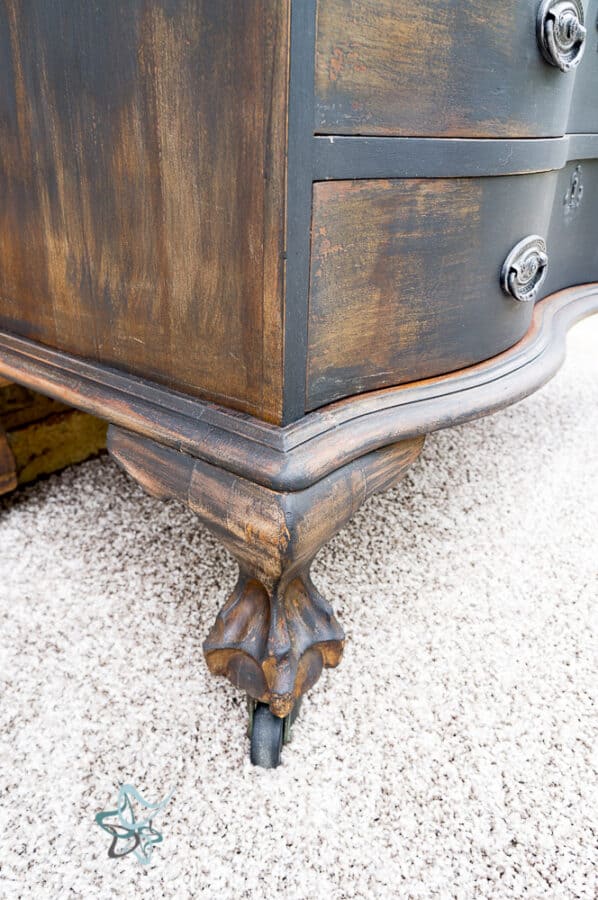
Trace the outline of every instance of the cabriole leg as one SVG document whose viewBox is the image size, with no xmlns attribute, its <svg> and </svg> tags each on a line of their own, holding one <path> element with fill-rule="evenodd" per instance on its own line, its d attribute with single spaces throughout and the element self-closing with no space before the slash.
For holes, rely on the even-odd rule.
<svg viewBox="0 0 598 900">
<path fill-rule="evenodd" d="M 203 646 L 210 672 L 225 676 L 255 702 L 253 718 L 252 759 L 267 766 L 278 765 L 284 733 L 284 722 L 272 721 L 288 719 L 301 696 L 316 683 L 324 667 L 335 667 L 341 660 L 345 636 L 329 605 L 313 584 L 309 569 L 318 550 L 349 520 L 368 496 L 396 482 L 420 452 L 424 438 L 416 438 L 376 450 L 336 470 L 307 489 L 293 492 L 278 492 L 213 465 L 117 428 L 110 428 L 109 449 L 115 459 L 153 495 L 182 499 L 231 552 L 239 564 L 239 578 Z M 265 742 L 265 751 L 255 747 Z"/>
</svg>

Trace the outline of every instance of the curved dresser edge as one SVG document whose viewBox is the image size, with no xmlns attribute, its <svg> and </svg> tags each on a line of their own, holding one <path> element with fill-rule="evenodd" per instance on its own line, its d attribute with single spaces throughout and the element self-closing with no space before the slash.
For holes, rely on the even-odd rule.
<svg viewBox="0 0 598 900">
<path fill-rule="evenodd" d="M 598 283 L 565 289 L 537 303 L 530 329 L 516 345 L 487 361 L 447 375 L 352 397 L 315 411 L 287 427 L 272 426 L 248 416 L 181 395 L 129 375 L 48 348 L 14 335 L 0 333 L 0 373 L 19 383 L 101 417 L 116 425 L 278 491 L 293 492 L 307 488 L 337 469 L 377 449 L 490 414 L 525 397 L 543 385 L 557 371 L 565 355 L 565 333 L 582 318 L 598 311 Z"/>
<path fill-rule="evenodd" d="M 476 365 L 445 375 L 370 393 L 340 401 L 312 413 L 288 429 L 289 454 L 299 471 L 286 469 L 287 478 L 294 482 L 301 470 L 309 465 L 315 480 L 327 473 L 331 458 L 341 465 L 360 455 L 387 444 L 461 424 L 495 412 L 524 398 L 543 386 L 559 369 L 565 356 L 567 331 L 583 318 L 598 312 L 598 283 L 560 290 L 537 303 L 530 328 L 519 342 L 499 355 Z"/>
</svg>

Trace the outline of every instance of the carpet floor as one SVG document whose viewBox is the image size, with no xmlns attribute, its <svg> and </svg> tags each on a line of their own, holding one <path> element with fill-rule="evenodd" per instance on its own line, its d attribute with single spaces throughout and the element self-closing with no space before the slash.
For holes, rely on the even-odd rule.
<svg viewBox="0 0 598 900">
<path fill-rule="evenodd" d="M 571 331 L 568 362 L 554 380 L 535 396 L 493 417 L 431 436 L 420 459 L 396 488 L 370 500 L 315 560 L 314 581 L 333 604 L 348 636 L 345 658 L 307 697 L 282 766 L 274 771 L 255 770 L 248 761 L 244 698 L 224 681 L 208 676 L 200 645 L 236 576 L 231 558 L 182 506 L 149 498 L 106 457 L 69 470 L 0 501 L 0 897 L 59 898 L 161 897 L 262 898 L 591 898 L 598 896 L 597 679 L 598 511 L 598 318 Z M 94 823 L 95 812 L 114 809 L 119 783 L 131 783 L 150 801 L 175 793 L 154 824 L 164 836 L 146 867 L 130 856 L 109 858 L 110 836 Z"/>
</svg>

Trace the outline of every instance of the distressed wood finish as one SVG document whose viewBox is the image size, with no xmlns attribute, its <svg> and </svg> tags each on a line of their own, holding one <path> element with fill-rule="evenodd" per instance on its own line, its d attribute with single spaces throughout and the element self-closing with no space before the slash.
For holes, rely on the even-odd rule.
<svg viewBox="0 0 598 900">
<path fill-rule="evenodd" d="M 476 137 L 531 137 L 562 135 L 566 130 L 574 80 L 544 62 L 536 38 L 536 15 L 540 0 L 507 0 L 490 4 L 485 0 L 422 0 L 416 3 L 377 0 L 318 0 L 315 131 L 323 133 L 381 135 Z"/>
<path fill-rule="evenodd" d="M 586 14 L 586 26 L 588 30 L 588 43 L 583 60 L 575 74 L 575 83 L 567 129 L 568 133 L 598 133 L 598 103 L 596 103 L 596 86 L 598 82 L 598 10 L 598 0 L 583 0 Z"/>
<path fill-rule="evenodd" d="M 272 713 L 283 718 L 290 713 L 297 699 L 317 681 L 323 668 L 337 666 L 342 654 L 344 635 L 330 608 L 314 586 L 308 573 L 313 559 L 320 548 L 350 519 L 367 497 L 394 484 L 419 455 L 424 438 L 417 438 L 381 449 L 340 468 L 305 491 L 280 493 L 250 482 L 224 470 L 116 428 L 109 429 L 109 449 L 113 457 L 151 493 L 160 497 L 174 497 L 185 502 L 232 553 L 239 565 L 240 576 L 203 647 L 211 672 L 224 676 L 255 699 L 269 703 Z"/>
<path fill-rule="evenodd" d="M 551 260 L 544 288 L 547 293 L 552 293 L 564 287 L 598 280 L 598 241 L 596 237 L 596 212 L 598 201 L 598 160 L 574 160 L 558 172 L 555 188 L 553 209 L 548 230 L 546 234 Z"/>
<path fill-rule="evenodd" d="M 287 0 L 218 0 L 134 0 L 130 2 L 70 3 L 65 0 L 1 0 L 0 15 L 0 327 L 199 396 L 209 397 L 275 422 L 281 420 L 285 153 L 289 10 Z"/>
<path fill-rule="evenodd" d="M 598 283 L 563 290 L 535 304 L 531 326 L 521 341 L 498 356 L 468 368 L 434 378 L 355 396 L 311 413 L 296 422 L 282 428 L 169 391 L 50 350 L 18 337 L 0 334 L 0 371 L 34 388 L 176 450 L 214 464 L 248 480 L 282 492 L 302 491 L 346 463 L 385 445 L 472 420 L 518 401 L 540 387 L 555 374 L 564 359 L 566 331 L 583 318 L 598 312 Z"/>
<path fill-rule="evenodd" d="M 546 233 L 550 219 L 556 175 L 547 174 L 481 179 L 394 180 L 320 183 L 314 186 L 312 253 L 308 340 L 307 407 L 313 409 L 341 397 L 389 385 L 425 378 L 468 366 L 499 353 L 522 337 L 529 325 L 533 307 L 517 303 L 502 293 L 498 274 L 507 255 L 523 234 Z"/>
<path fill-rule="evenodd" d="M 69 3 L 65 0 L 0 0 L 0 374 L 110 422 L 109 448 L 115 459 L 149 492 L 185 502 L 238 560 L 239 578 L 203 646 L 208 666 L 288 721 L 301 695 L 341 659 L 345 635 L 310 578 L 313 557 L 371 494 L 393 484 L 417 457 L 427 433 L 501 409 L 543 385 L 563 361 L 566 329 L 598 308 L 598 145 L 595 34 L 598 0 L 586 0 L 588 46 L 578 69 L 565 75 L 542 58 L 535 31 L 539 0 L 449 0 L 142 0 Z M 532 237 L 542 275 L 548 253 L 548 271 L 538 303 L 518 303 L 501 290 L 502 266 L 511 251 Z M 23 428 L 0 418 L 0 488 L 15 485 L 20 467 L 13 436 Z M 278 762 L 264 738 L 280 735 L 281 724 L 259 706 L 253 719 L 252 760 Z M 62 411 L 54 417 L 58 428 L 83 413 Z M 538 278 L 533 263 L 514 272 Z"/>
</svg>

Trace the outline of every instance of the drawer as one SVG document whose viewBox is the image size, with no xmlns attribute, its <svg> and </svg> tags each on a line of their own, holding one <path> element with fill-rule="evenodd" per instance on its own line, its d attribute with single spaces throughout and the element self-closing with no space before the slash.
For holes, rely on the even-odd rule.
<svg viewBox="0 0 598 900">
<path fill-rule="evenodd" d="M 547 294 L 567 287 L 598 281 L 598 242 L 596 238 L 596 218 L 598 207 L 598 161 L 594 160 L 573 161 L 558 174 L 548 238 L 551 262 L 544 287 Z"/>
<path fill-rule="evenodd" d="M 426 179 L 323 182 L 314 185 L 311 273 L 308 331 L 307 405 L 310 410 L 342 397 L 453 371 L 493 356 L 520 340 L 530 324 L 533 302 L 517 302 L 501 288 L 501 269 L 511 250 L 527 235 L 547 236 L 558 172 L 529 175 L 467 179 Z"/>
<path fill-rule="evenodd" d="M 575 85 L 567 131 L 571 133 L 598 133 L 598 104 L 596 100 L 596 92 L 598 85 L 598 0 L 588 0 L 586 11 L 586 23 L 589 37 L 583 60 L 575 74 Z"/>
<path fill-rule="evenodd" d="M 537 18 L 540 0 L 504 0 L 500 3 L 490 3 L 486 0 L 423 0 L 417 3 L 395 0 L 318 0 L 316 63 L 316 133 L 421 136 L 516 137 L 557 136 L 565 133 L 575 72 L 564 72 L 544 59 L 537 38 Z M 593 22 L 587 40 L 594 45 Z M 585 51 L 590 55 L 595 49 L 593 45 Z"/>
</svg>

